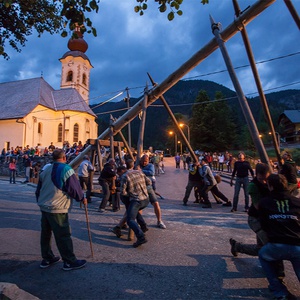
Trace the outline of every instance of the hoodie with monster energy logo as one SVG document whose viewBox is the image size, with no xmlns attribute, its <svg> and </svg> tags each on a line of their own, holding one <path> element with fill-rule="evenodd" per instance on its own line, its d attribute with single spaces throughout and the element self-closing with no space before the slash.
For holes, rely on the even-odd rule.
<svg viewBox="0 0 300 300">
<path fill-rule="evenodd" d="M 263 228 L 266 232 L 271 243 L 276 243 L 285 244 L 296 245 L 300 246 L 300 199 L 293 196 L 287 191 L 282 192 L 280 193 L 272 191 L 271 196 L 261 199 L 259 210 L 260 214 L 261 222 Z"/>
</svg>

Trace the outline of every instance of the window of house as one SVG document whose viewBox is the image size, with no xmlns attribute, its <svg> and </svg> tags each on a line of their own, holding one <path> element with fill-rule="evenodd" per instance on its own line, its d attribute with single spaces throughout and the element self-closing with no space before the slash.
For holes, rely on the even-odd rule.
<svg viewBox="0 0 300 300">
<path fill-rule="evenodd" d="M 43 131 L 43 127 L 41 122 L 39 122 L 38 125 L 38 133 L 40 134 L 44 133 L 41 131 Z"/>
<path fill-rule="evenodd" d="M 62 139 L 63 127 L 61 123 L 58 125 L 58 142 L 62 142 Z"/>
<path fill-rule="evenodd" d="M 69 71 L 67 75 L 67 80 L 66 81 L 68 82 L 73 81 L 73 72 L 71 71 Z"/>
<path fill-rule="evenodd" d="M 78 139 L 79 135 L 79 126 L 76 122 L 76 124 L 74 124 L 73 137 L 73 142 L 78 142 L 79 138 Z"/>
</svg>

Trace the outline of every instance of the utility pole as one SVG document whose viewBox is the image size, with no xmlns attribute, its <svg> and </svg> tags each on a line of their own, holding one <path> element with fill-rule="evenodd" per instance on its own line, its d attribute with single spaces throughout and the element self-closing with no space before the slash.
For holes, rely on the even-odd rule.
<svg viewBox="0 0 300 300">
<path fill-rule="evenodd" d="M 132 146 L 131 137 L 131 122 L 129 122 L 128 125 L 128 144 L 130 148 L 130 151 Z M 127 104 L 127 110 L 131 109 L 130 108 L 130 99 L 129 90 L 127 86 L 126 91 L 127 95 L 125 99 L 124 100 Z"/>
<path fill-rule="evenodd" d="M 260 158 L 263 163 L 269 164 L 269 159 L 261 139 L 260 139 L 258 130 L 254 119 L 247 101 L 246 97 L 245 97 L 236 75 L 228 53 L 224 43 L 220 35 L 220 23 L 215 23 L 214 19 L 210 16 L 212 31 L 218 43 L 220 49 L 222 53 L 226 66 L 235 89 L 242 111 L 247 122 L 250 133 L 253 141 L 259 154 Z"/>
</svg>

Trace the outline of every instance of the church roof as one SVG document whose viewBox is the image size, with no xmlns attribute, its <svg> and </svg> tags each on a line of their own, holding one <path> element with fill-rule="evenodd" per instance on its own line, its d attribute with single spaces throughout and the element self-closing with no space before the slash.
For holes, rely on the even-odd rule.
<svg viewBox="0 0 300 300">
<path fill-rule="evenodd" d="M 23 118 L 28 114 L 38 105 L 42 105 L 56 111 L 67 110 L 85 112 L 90 114 L 96 116 L 80 95 L 76 89 L 70 88 L 58 90 L 54 90 L 42 77 L 30 79 L 10 82 L 0 83 L 0 107 L 1 105 L 0 116 L 0 120 Z"/>
</svg>

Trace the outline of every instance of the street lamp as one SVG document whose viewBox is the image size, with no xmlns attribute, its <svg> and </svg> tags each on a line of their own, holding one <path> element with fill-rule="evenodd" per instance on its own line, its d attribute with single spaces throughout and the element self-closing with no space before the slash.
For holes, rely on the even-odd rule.
<svg viewBox="0 0 300 300">
<path fill-rule="evenodd" d="M 174 134 L 175 139 L 174 150 L 176 156 L 177 150 L 177 134 L 175 132 L 171 131 L 169 131 L 169 134 L 172 135 Z"/>
<path fill-rule="evenodd" d="M 182 145 L 181 141 L 178 141 L 178 144 L 180 144 L 180 153 L 182 156 Z"/>
<path fill-rule="evenodd" d="M 190 128 L 187 124 L 181 123 L 178 125 L 181 127 L 186 126 L 187 127 L 188 139 L 189 145 L 190 143 Z"/>
</svg>

